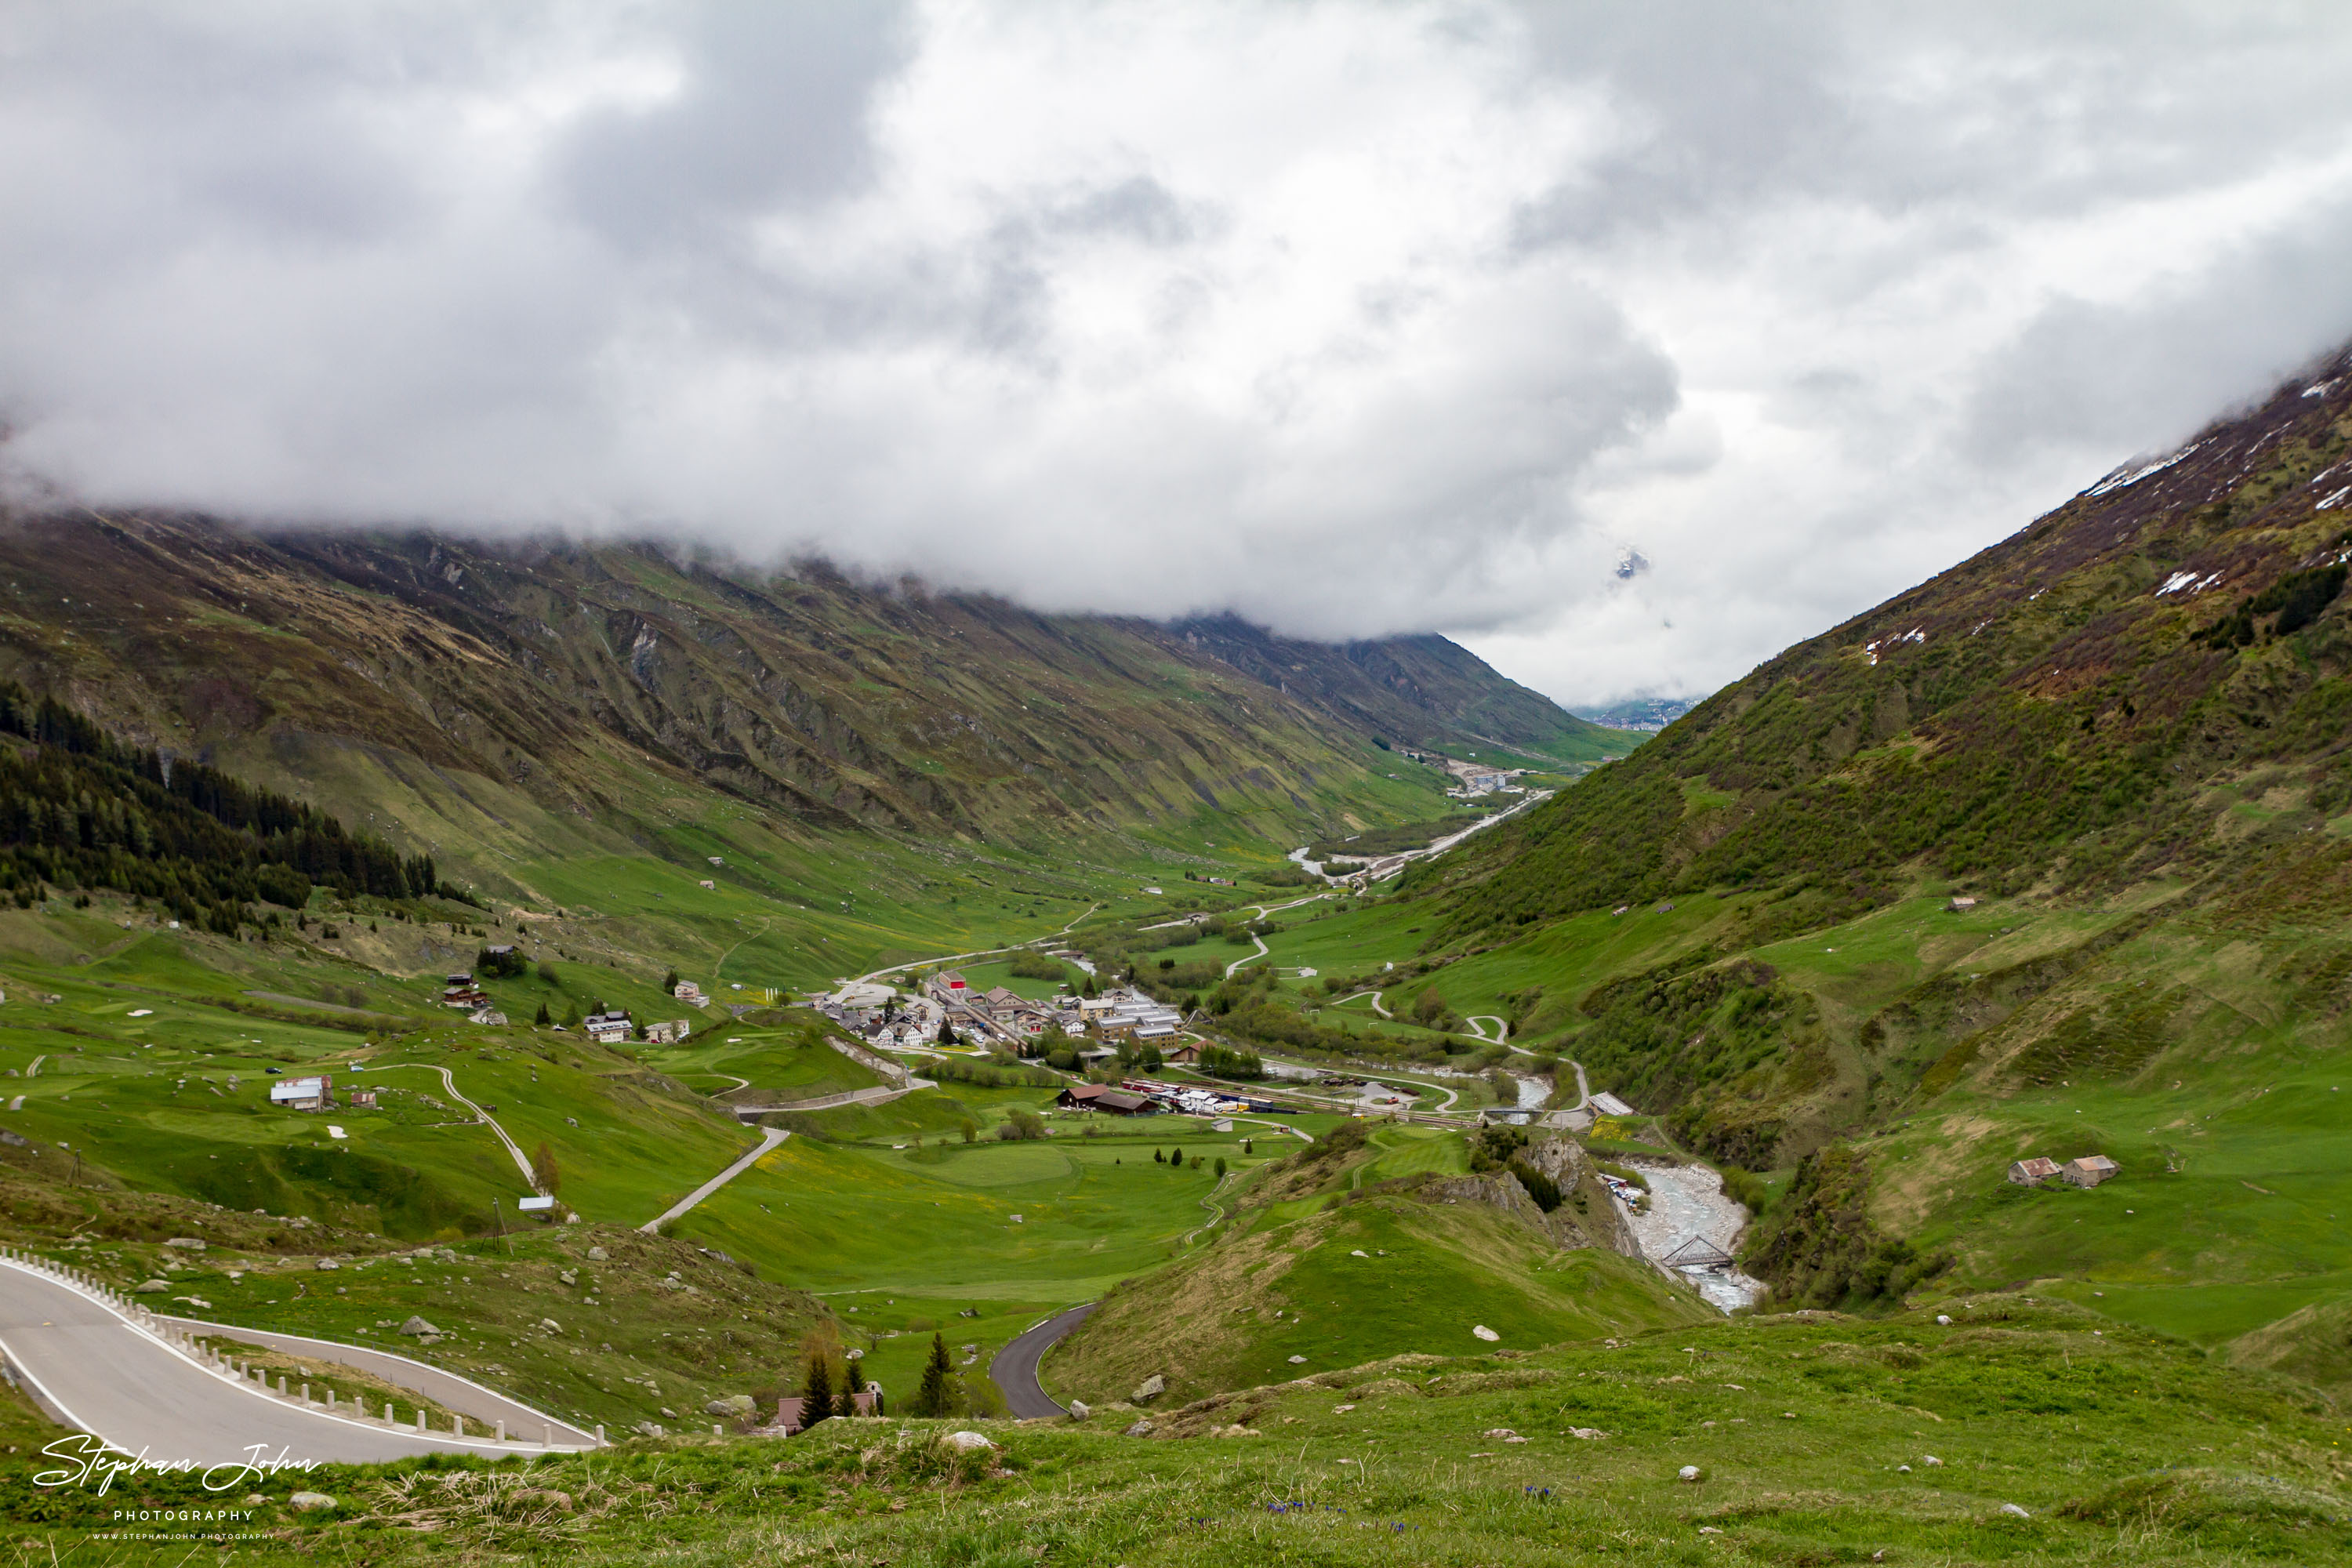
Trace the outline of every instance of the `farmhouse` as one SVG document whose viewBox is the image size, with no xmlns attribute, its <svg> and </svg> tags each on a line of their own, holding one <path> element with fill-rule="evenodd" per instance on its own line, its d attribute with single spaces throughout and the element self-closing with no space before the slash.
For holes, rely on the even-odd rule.
<svg viewBox="0 0 2352 1568">
<path fill-rule="evenodd" d="M 2039 1186 L 2060 1174 L 2061 1168 L 2056 1162 L 2045 1157 L 2035 1157 L 2013 1163 L 2009 1169 L 2008 1179 L 2011 1184 L 2028 1186 Z"/>
<path fill-rule="evenodd" d="M 702 1006 L 707 1005 L 708 999 L 696 983 L 688 981 L 679 981 L 673 989 L 673 996 L 677 1000 L 690 1006 Z"/>
<path fill-rule="evenodd" d="M 306 1111 L 320 1111 L 333 1108 L 331 1075 L 286 1079 L 270 1085 L 270 1100 L 273 1106 Z"/>
<path fill-rule="evenodd" d="M 645 1041 L 649 1044 L 673 1044 L 684 1039 L 691 1031 L 691 1020 L 680 1019 L 649 1024 L 644 1030 Z"/>
<path fill-rule="evenodd" d="M 600 1044 L 613 1044 L 625 1042 L 628 1039 L 632 1026 L 630 1017 L 625 1013 L 590 1014 L 583 1022 L 583 1028 L 593 1042 Z"/>
<path fill-rule="evenodd" d="M 1149 1113 L 1153 1108 L 1151 1100 L 1144 1094 L 1093 1084 L 1075 1083 L 1068 1086 L 1057 1099 L 1057 1103 L 1071 1109 L 1100 1110 L 1118 1115 L 1132 1115 Z"/>
<path fill-rule="evenodd" d="M 2119 1173 L 2119 1165 L 2109 1157 L 2092 1153 L 2070 1162 L 2060 1171 L 2061 1177 L 2071 1184 L 2084 1188 L 2095 1187 Z"/>
</svg>

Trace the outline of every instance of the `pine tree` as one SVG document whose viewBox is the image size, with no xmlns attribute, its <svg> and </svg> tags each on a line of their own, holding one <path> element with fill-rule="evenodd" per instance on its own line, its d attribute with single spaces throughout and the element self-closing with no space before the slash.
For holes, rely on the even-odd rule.
<svg viewBox="0 0 2352 1568">
<path fill-rule="evenodd" d="M 805 1376 L 800 1425 L 804 1431 L 835 1414 L 829 1360 L 821 1349 L 811 1353 Z"/>
<path fill-rule="evenodd" d="M 908 1414 L 919 1417 L 937 1417 L 950 1414 L 951 1369 L 942 1334 L 935 1332 L 933 1343 Z"/>
<path fill-rule="evenodd" d="M 1183 1157 L 1180 1149 L 1171 1150 L 1170 1158 L 1170 1163 L 1176 1168 L 1181 1169 L 1183 1164 Z"/>
<path fill-rule="evenodd" d="M 1164 1152 L 1155 1148 L 1153 1155 L 1155 1163 L 1164 1163 L 1166 1159 Z"/>
<path fill-rule="evenodd" d="M 679 974 L 672 968 L 666 973 L 662 984 L 665 994 L 673 994 L 679 982 Z"/>
<path fill-rule="evenodd" d="M 538 1006 L 534 1023 L 538 1026 L 548 1026 L 552 1022 L 550 1011 L 543 999 Z"/>
</svg>

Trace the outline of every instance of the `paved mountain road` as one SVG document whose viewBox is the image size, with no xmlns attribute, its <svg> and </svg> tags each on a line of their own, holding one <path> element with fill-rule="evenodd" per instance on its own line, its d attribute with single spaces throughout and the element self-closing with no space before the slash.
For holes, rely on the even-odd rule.
<svg viewBox="0 0 2352 1568">
<path fill-rule="evenodd" d="M 1003 1393 L 1011 1414 L 1021 1418 L 1060 1415 L 1066 1411 L 1044 1393 L 1037 1373 L 1043 1355 L 1087 1319 L 1099 1304 L 1090 1302 L 1066 1310 L 1011 1341 L 991 1360 L 990 1376 Z"/>
<path fill-rule="evenodd" d="M 93 1294 L 14 1261 L 0 1262 L 0 1350 L 31 1391 L 59 1417 L 114 1447 L 158 1462 L 184 1460 L 200 1467 L 245 1463 L 256 1458 L 350 1463 L 387 1461 L 432 1453 L 467 1453 L 490 1457 L 517 1451 L 515 1445 L 416 1432 L 280 1400 L 249 1384 L 215 1373 L 199 1360 L 140 1327 Z"/>
<path fill-rule="evenodd" d="M 268 1347 L 301 1356 L 353 1367 L 391 1384 L 421 1394 L 441 1406 L 486 1424 L 504 1422 L 511 1437 L 542 1440 L 559 1446 L 595 1447 L 598 1440 L 591 1431 L 553 1418 L 540 1411 L 457 1374 L 394 1352 L 291 1333 L 219 1324 L 197 1319 L 165 1317 L 161 1322 L 185 1331 Z"/>
</svg>

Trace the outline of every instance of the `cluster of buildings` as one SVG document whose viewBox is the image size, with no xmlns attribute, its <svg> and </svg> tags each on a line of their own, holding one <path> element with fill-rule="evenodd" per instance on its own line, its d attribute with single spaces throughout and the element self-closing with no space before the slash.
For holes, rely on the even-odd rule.
<svg viewBox="0 0 2352 1568">
<path fill-rule="evenodd" d="M 1166 1112 L 1196 1116 L 1227 1116 L 1242 1112 L 1297 1113 L 1297 1107 L 1193 1084 L 1181 1084 L 1132 1077 L 1114 1087 L 1083 1082 L 1067 1085 L 1055 1102 L 1065 1108 L 1128 1115 Z"/>
<path fill-rule="evenodd" d="M 2040 1186 L 2055 1180 L 2082 1188 L 2095 1187 L 2119 1173 L 2120 1167 L 2114 1160 L 2100 1154 L 2089 1154 L 2061 1164 L 2044 1156 L 2015 1161 L 2008 1170 L 2008 1182 L 2023 1186 Z"/>
</svg>

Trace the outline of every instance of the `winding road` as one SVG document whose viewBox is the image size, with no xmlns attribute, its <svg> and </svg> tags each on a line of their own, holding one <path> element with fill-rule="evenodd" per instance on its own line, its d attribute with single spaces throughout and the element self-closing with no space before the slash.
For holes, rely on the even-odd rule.
<svg viewBox="0 0 2352 1568">
<path fill-rule="evenodd" d="M 1026 1331 L 1003 1346 L 990 1362 L 990 1376 L 1004 1394 L 1010 1414 L 1020 1418 L 1048 1417 L 1066 1414 L 1065 1408 L 1044 1393 L 1037 1373 L 1044 1354 L 1092 1314 L 1098 1303 L 1090 1302 L 1067 1310 Z"/>
<path fill-rule="evenodd" d="M 51 1415 L 88 1435 L 81 1458 L 95 1458 L 100 1446 L 156 1463 L 241 1467 L 258 1460 L 328 1463 L 377 1463 L 435 1452 L 489 1456 L 541 1451 L 546 1445 L 457 1437 L 320 1408 L 265 1391 L 180 1341 L 184 1327 L 113 1299 L 109 1291 L 68 1279 L 60 1269 L 13 1258 L 0 1261 L 0 1352 L 26 1387 Z M 233 1473 L 225 1484 L 245 1492 L 254 1479 Z M 571 1427 L 547 1423 L 568 1438 L 585 1437 Z M 242 1337 L 258 1338 L 253 1331 L 228 1330 Z"/>
<path fill-rule="evenodd" d="M 472 1112 L 476 1122 L 488 1126 L 510 1153 L 527 1186 L 536 1193 L 536 1177 L 530 1162 L 519 1146 L 493 1117 L 457 1089 L 452 1074 L 447 1068 L 427 1063 L 394 1063 L 371 1068 L 371 1071 L 379 1072 L 411 1068 L 438 1073 L 449 1095 Z"/>
</svg>

